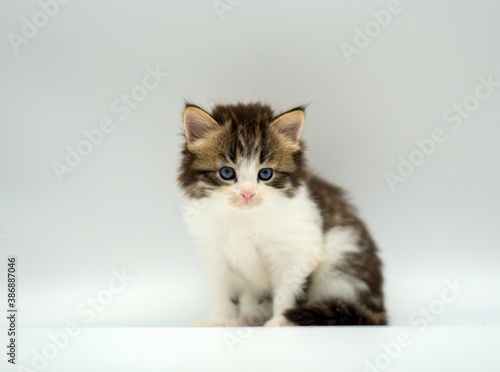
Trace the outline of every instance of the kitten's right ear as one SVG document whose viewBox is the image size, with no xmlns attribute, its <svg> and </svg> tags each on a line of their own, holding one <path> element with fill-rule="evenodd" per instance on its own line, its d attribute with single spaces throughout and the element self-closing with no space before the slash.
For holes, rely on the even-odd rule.
<svg viewBox="0 0 500 372">
<path fill-rule="evenodd" d="M 220 125 L 207 113 L 201 109 L 197 107 L 193 106 L 187 106 L 184 111 L 183 118 L 185 130 L 186 137 L 188 144 L 191 144 L 197 140 L 203 138 L 210 132 L 215 129 L 220 128 Z"/>
<path fill-rule="evenodd" d="M 304 121 L 304 107 L 298 107 L 282 114 L 274 120 L 270 125 L 275 128 L 291 141 L 296 142 L 299 140 Z"/>
</svg>

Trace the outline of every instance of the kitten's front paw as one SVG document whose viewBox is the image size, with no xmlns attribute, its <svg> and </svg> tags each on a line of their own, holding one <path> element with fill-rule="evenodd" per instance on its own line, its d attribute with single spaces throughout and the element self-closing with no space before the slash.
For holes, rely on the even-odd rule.
<svg viewBox="0 0 500 372">
<path fill-rule="evenodd" d="M 211 319 L 202 319 L 204 320 L 199 320 L 191 323 L 191 326 L 196 327 L 232 327 L 239 326 L 238 322 L 235 320 L 212 319 Z"/>
<path fill-rule="evenodd" d="M 272 318 L 264 324 L 266 325 L 264 326 L 275 326 L 279 327 L 286 326 L 295 326 L 295 324 L 290 321 L 283 316 L 278 316 Z"/>
</svg>

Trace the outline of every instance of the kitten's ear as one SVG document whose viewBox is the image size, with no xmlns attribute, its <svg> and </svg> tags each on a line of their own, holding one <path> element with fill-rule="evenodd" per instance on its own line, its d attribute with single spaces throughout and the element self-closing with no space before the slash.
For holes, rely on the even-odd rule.
<svg viewBox="0 0 500 372">
<path fill-rule="evenodd" d="M 299 109 L 294 109 L 283 114 L 276 118 L 270 125 L 275 128 L 289 139 L 294 142 L 299 140 L 304 121 L 304 108 L 297 108 Z"/>
<path fill-rule="evenodd" d="M 204 137 L 211 131 L 221 127 L 208 113 L 197 107 L 193 106 L 187 106 L 184 111 L 183 118 L 185 130 L 186 138 L 188 143 L 192 143 L 197 140 Z"/>
</svg>

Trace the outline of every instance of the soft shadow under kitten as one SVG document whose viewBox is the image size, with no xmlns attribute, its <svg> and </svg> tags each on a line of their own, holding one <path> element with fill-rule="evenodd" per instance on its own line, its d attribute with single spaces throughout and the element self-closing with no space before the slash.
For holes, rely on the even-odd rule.
<svg viewBox="0 0 500 372">
<path fill-rule="evenodd" d="M 310 173 L 307 166 L 304 151 L 304 144 L 300 137 L 304 119 L 305 107 L 298 107 L 278 115 L 268 105 L 260 103 L 216 105 L 210 113 L 192 104 L 186 104 L 184 113 L 185 141 L 178 176 L 179 186 L 190 203 L 196 207 L 187 220 L 188 229 L 195 239 L 203 256 L 212 303 L 211 313 L 207 319 L 193 323 L 200 326 L 238 326 L 257 325 L 276 326 L 301 325 L 386 325 L 382 286 L 381 262 L 377 255 L 376 246 L 363 222 L 357 217 L 355 209 L 346 201 L 343 190 Z"/>
</svg>

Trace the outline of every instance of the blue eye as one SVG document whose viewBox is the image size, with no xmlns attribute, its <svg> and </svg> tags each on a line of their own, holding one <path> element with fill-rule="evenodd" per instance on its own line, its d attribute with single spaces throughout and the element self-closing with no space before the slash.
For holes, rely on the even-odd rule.
<svg viewBox="0 0 500 372">
<path fill-rule="evenodd" d="M 258 176 L 259 179 L 265 181 L 270 180 L 273 175 L 273 170 L 270 168 L 264 168 L 259 171 Z"/>
<path fill-rule="evenodd" d="M 222 179 L 227 180 L 231 180 L 235 178 L 236 177 L 236 173 L 234 169 L 230 167 L 224 167 L 220 169 L 219 173 Z"/>
</svg>

